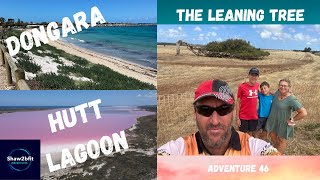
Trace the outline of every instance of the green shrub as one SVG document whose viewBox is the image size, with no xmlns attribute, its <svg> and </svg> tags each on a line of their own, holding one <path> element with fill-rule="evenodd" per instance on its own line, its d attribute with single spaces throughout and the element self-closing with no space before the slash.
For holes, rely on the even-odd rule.
<svg viewBox="0 0 320 180">
<path fill-rule="evenodd" d="M 61 89 L 66 90 L 77 89 L 76 84 L 75 86 L 74 80 L 66 76 L 62 75 L 57 75 L 54 73 L 48 73 L 44 74 L 41 74 L 36 76 L 35 80 L 39 82 L 44 89 Z"/>
<path fill-rule="evenodd" d="M 218 55 L 215 53 L 229 53 L 224 55 L 224 56 L 228 56 L 243 59 L 258 59 L 264 56 L 267 56 L 271 54 L 268 52 L 263 51 L 254 47 L 248 42 L 244 40 L 240 39 L 229 39 L 227 40 L 222 42 L 218 42 L 214 41 L 207 44 L 203 49 L 207 50 L 209 55 L 214 55 L 212 56 Z"/>
<path fill-rule="evenodd" d="M 58 66 L 59 71 L 58 72 L 65 75 L 73 75 L 81 77 L 86 77 L 94 81 L 95 82 L 82 82 L 79 84 L 79 88 L 81 89 L 85 89 L 114 90 L 121 90 L 119 89 L 125 90 L 132 89 L 130 90 L 137 89 L 155 89 L 155 86 L 151 85 L 152 84 L 145 83 L 130 77 L 128 77 L 119 73 L 113 71 L 109 68 L 102 65 L 99 65 L 95 64 L 90 67 L 83 67 L 78 65 L 70 66 Z"/>
<path fill-rule="evenodd" d="M 58 63 L 58 64 L 62 64 L 63 66 L 64 62 L 58 58 L 56 58 L 52 61 Z"/>
<path fill-rule="evenodd" d="M 19 53 L 16 55 L 20 58 L 16 61 L 18 61 L 17 66 L 24 70 L 28 72 L 34 73 L 34 74 L 39 72 L 41 70 L 41 66 L 40 66 L 37 64 L 33 62 L 32 63 L 32 58 L 28 55 L 23 53 Z"/>
<path fill-rule="evenodd" d="M 301 52 L 311 52 L 311 48 L 309 47 L 305 47 L 303 51 Z"/>
</svg>

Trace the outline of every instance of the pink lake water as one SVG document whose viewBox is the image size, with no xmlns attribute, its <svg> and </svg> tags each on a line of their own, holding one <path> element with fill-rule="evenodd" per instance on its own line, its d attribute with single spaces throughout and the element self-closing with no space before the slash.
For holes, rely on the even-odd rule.
<svg viewBox="0 0 320 180">
<path fill-rule="evenodd" d="M 41 139 L 41 153 L 58 150 L 64 147 L 74 147 L 74 144 L 87 142 L 92 139 L 99 140 L 103 136 L 111 136 L 112 133 L 118 133 L 131 127 L 135 124 L 138 117 L 154 114 L 155 113 L 136 109 L 135 107 L 100 107 L 101 119 L 96 119 L 95 113 L 91 110 L 86 110 L 88 123 L 83 123 L 79 112 L 77 112 L 77 122 L 75 126 L 70 128 L 66 128 L 60 131 L 56 125 L 58 131 L 52 134 L 48 118 L 48 114 L 52 113 L 54 118 L 56 117 L 55 112 L 63 109 L 17 112 L 0 114 L 0 139 Z M 69 119 L 71 119 L 69 109 L 67 108 Z"/>
</svg>

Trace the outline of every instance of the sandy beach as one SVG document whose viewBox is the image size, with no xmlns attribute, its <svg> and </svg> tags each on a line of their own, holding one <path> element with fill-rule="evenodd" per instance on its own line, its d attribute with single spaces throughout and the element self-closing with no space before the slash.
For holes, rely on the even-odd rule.
<svg viewBox="0 0 320 180">
<path fill-rule="evenodd" d="M 66 43 L 58 40 L 56 41 L 50 41 L 48 44 L 69 53 L 86 59 L 91 62 L 96 64 L 100 64 L 108 67 L 114 71 L 127 76 L 130 77 L 140 80 L 140 81 L 152 84 L 157 87 L 157 70 L 132 63 L 122 60 L 122 59 L 110 56 L 103 55 L 92 51 L 81 48 L 72 44 Z"/>
</svg>

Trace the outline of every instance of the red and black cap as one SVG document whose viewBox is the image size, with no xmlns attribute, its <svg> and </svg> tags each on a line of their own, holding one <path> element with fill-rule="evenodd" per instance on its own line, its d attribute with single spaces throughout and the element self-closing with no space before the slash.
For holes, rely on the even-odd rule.
<svg viewBox="0 0 320 180">
<path fill-rule="evenodd" d="M 218 79 L 214 79 L 216 80 L 208 80 L 201 83 L 198 87 L 195 92 L 194 100 L 194 104 L 201 99 L 211 96 L 221 100 L 227 103 L 228 104 L 233 105 L 234 103 L 234 98 L 233 94 L 231 90 L 226 82 Z"/>
</svg>

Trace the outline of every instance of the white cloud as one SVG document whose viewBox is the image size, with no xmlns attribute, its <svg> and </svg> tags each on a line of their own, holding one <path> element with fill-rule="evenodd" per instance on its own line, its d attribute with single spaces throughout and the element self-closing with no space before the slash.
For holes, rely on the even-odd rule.
<svg viewBox="0 0 320 180">
<path fill-rule="evenodd" d="M 281 33 L 284 28 L 284 26 L 282 25 L 253 25 L 252 27 L 254 28 L 266 30 L 274 34 L 279 33 Z"/>
<path fill-rule="evenodd" d="M 210 28 L 212 28 L 212 29 L 216 30 L 220 29 L 218 27 L 214 26 Z"/>
<path fill-rule="evenodd" d="M 316 24 L 318 25 L 314 25 L 314 30 L 319 33 L 320 33 L 320 24 Z"/>
<path fill-rule="evenodd" d="M 300 41 L 310 41 L 311 39 L 312 38 L 308 35 L 306 35 L 302 33 L 297 33 L 299 34 L 294 35 L 294 39 Z"/>
<path fill-rule="evenodd" d="M 204 34 L 199 34 L 198 38 L 195 40 L 199 41 L 203 41 L 205 38 Z"/>
<path fill-rule="evenodd" d="M 194 31 L 202 31 L 202 29 L 198 26 L 197 25 L 194 29 Z"/>
<path fill-rule="evenodd" d="M 308 42 L 305 44 L 310 45 L 311 45 L 311 42 Z"/>
<path fill-rule="evenodd" d="M 169 34 L 170 35 L 174 36 L 180 33 L 178 30 L 172 29 L 170 29 L 168 30 Z"/>
<path fill-rule="evenodd" d="M 271 39 L 278 40 L 291 39 L 291 35 L 282 31 L 284 31 L 284 26 L 282 25 L 253 25 L 252 28 L 257 29 L 259 30 L 257 31 L 262 39 Z"/>
<path fill-rule="evenodd" d="M 150 91 L 152 92 L 148 92 L 145 94 L 138 94 L 137 97 L 150 98 L 155 98 L 157 95 L 158 94 L 154 91 Z"/>
<path fill-rule="evenodd" d="M 283 38 L 287 39 L 291 39 L 292 37 L 292 35 L 288 33 L 282 33 L 281 36 L 282 34 Z"/>
<path fill-rule="evenodd" d="M 222 37 L 221 39 L 220 37 L 215 40 L 217 41 L 222 41 Z"/>
<path fill-rule="evenodd" d="M 295 35 L 294 36 L 294 40 L 299 41 L 307 41 L 307 45 L 309 42 L 310 44 L 313 43 L 320 43 L 320 37 L 319 39 L 315 38 L 313 38 L 309 35 L 303 34 L 304 33 L 299 33 Z"/>
<path fill-rule="evenodd" d="M 217 34 L 218 33 L 212 32 L 208 32 L 207 35 L 209 37 L 215 37 Z"/>
<path fill-rule="evenodd" d="M 269 31 L 265 30 L 264 31 L 260 33 L 261 38 L 265 39 L 269 39 L 272 35 L 273 34 Z"/>
<path fill-rule="evenodd" d="M 253 25 L 252 28 L 257 29 L 257 31 L 262 39 L 282 40 L 288 40 L 303 41 L 306 43 L 316 43 L 320 42 L 320 39 L 314 38 L 307 34 L 301 33 L 292 34 L 297 31 L 294 28 L 290 27 L 286 29 L 289 32 L 285 32 L 285 30 L 283 25 Z M 314 25 L 312 29 L 312 31 L 315 31 L 320 33 L 320 25 Z M 296 27 L 301 29 L 302 27 L 302 26 L 298 26 Z M 305 28 L 305 26 L 304 25 L 303 28 Z"/>
<path fill-rule="evenodd" d="M 179 31 L 182 31 L 182 27 L 180 25 L 178 28 Z"/>
<path fill-rule="evenodd" d="M 187 35 L 184 31 L 178 29 L 179 30 L 172 28 L 171 29 L 167 29 L 167 30 L 160 29 L 158 32 L 158 36 L 161 38 L 166 38 L 177 39 L 186 37 Z"/>
<path fill-rule="evenodd" d="M 291 27 L 287 29 L 292 33 L 295 33 L 297 31 L 293 28 Z"/>
<path fill-rule="evenodd" d="M 301 40 L 305 37 L 301 37 L 301 35 L 293 35 L 288 32 L 284 32 L 285 30 L 283 25 L 253 25 L 252 27 L 259 30 L 257 32 L 259 33 L 261 38 L 264 39 L 283 40 Z M 291 27 L 286 29 L 292 33 L 297 31 L 293 28 Z"/>
<path fill-rule="evenodd" d="M 317 42 L 320 41 L 320 39 L 319 39 L 314 38 L 309 41 L 313 42 Z"/>
</svg>

